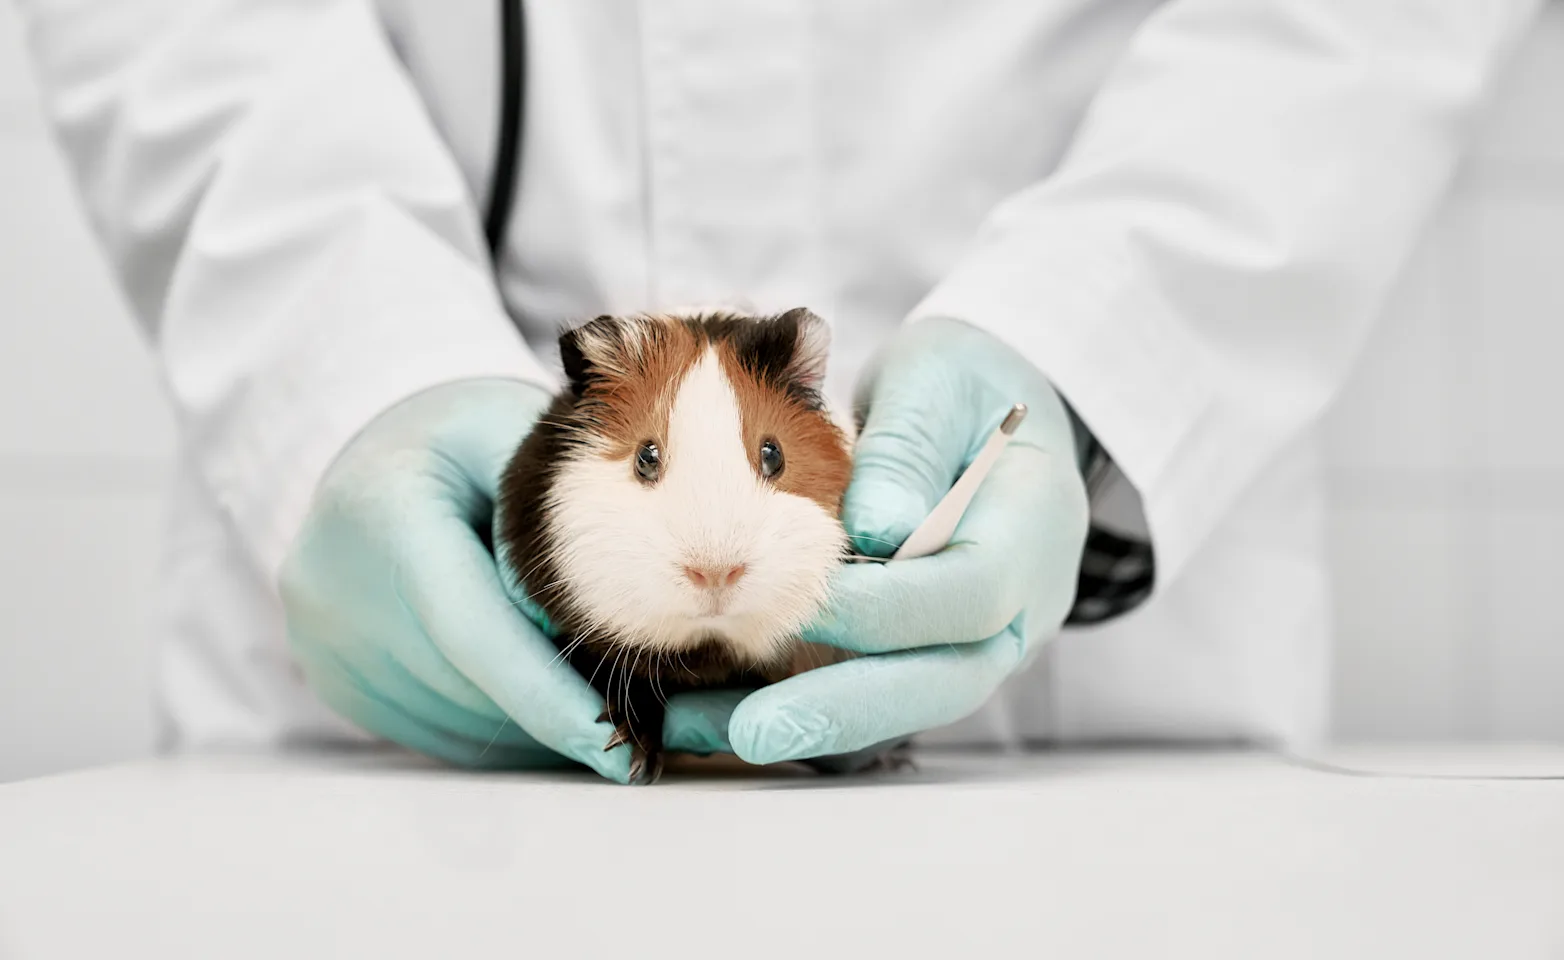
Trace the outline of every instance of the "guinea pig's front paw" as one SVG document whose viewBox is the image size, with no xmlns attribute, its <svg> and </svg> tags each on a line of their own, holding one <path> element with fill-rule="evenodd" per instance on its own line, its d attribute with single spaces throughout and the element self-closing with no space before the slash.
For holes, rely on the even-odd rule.
<svg viewBox="0 0 1564 960">
<path fill-rule="evenodd" d="M 661 777 L 664 763 L 660 714 L 654 730 L 647 728 L 653 725 L 637 723 L 633 716 L 614 719 L 612 708 L 605 710 L 599 718 L 599 722 L 615 722 L 615 730 L 605 747 L 605 751 L 614 749 L 622 745 L 628 745 L 631 752 L 629 775 L 629 785 L 651 785 Z"/>
</svg>

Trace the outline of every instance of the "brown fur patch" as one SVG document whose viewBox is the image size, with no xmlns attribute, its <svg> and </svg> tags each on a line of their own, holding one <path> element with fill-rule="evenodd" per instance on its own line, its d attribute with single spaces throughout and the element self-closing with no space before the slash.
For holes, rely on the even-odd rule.
<svg viewBox="0 0 1564 960">
<path fill-rule="evenodd" d="M 761 381 L 745 369 L 730 342 L 719 343 L 718 355 L 737 399 L 747 456 L 758 477 L 760 473 L 760 449 L 764 440 L 772 437 L 782 449 L 784 470 L 772 480 L 778 489 L 815 501 L 833 517 L 838 515 L 850 478 L 852 464 L 844 436 L 823 410 L 809 408 L 779 387 Z"/>
<path fill-rule="evenodd" d="M 601 452 L 610 459 L 629 459 L 644 441 L 650 440 L 666 448 L 670 412 L 683 377 L 694 366 L 704 348 L 703 340 L 685 325 L 658 318 L 637 318 L 626 328 L 632 331 L 617 342 L 597 345 L 602 352 L 596 375 L 581 397 L 596 422 L 597 432 L 609 445 Z"/>
<path fill-rule="evenodd" d="M 659 316 L 608 318 L 582 328 L 576 342 L 594 372 L 581 397 L 583 411 L 593 420 L 594 432 L 608 444 L 598 452 L 607 459 L 629 459 L 647 439 L 666 447 L 670 412 L 683 379 L 709 345 L 713 345 L 738 402 L 746 452 L 753 470 L 760 476 L 760 447 L 765 439 L 774 438 L 783 451 L 784 469 L 774 480 L 777 489 L 813 500 L 834 517 L 838 515 L 852 469 L 846 439 L 825 412 L 805 402 L 783 382 L 761 377 L 741 359 L 733 336 L 751 322 L 765 322 L 731 315 L 715 314 L 696 319 Z"/>
</svg>

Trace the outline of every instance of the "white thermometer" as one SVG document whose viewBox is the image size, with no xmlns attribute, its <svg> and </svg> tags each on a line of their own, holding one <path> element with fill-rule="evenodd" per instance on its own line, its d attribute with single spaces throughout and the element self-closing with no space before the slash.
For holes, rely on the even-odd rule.
<svg viewBox="0 0 1564 960">
<path fill-rule="evenodd" d="M 892 560 L 914 559 L 936 553 L 946 547 L 976 492 L 1025 417 L 1028 407 L 1017 402 L 991 435 L 968 467 L 922 523 L 913 531 L 893 555 Z"/>
</svg>

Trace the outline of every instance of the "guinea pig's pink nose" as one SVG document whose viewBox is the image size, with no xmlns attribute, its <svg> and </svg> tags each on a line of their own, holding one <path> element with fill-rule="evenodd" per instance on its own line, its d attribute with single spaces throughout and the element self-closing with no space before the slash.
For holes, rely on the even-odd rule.
<svg viewBox="0 0 1564 960">
<path fill-rule="evenodd" d="M 734 566 L 718 565 L 684 565 L 683 570 L 687 578 L 698 587 L 708 589 L 718 589 L 735 585 L 746 572 L 746 565 L 739 564 Z"/>
</svg>

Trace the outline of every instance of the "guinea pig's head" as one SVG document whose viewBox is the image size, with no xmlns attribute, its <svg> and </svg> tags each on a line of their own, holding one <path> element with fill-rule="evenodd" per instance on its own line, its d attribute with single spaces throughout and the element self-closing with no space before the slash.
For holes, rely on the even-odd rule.
<svg viewBox="0 0 1564 960">
<path fill-rule="evenodd" d="M 828 347 L 827 327 L 818 316 L 800 308 L 772 318 L 729 315 L 601 317 L 561 336 L 560 351 L 570 385 L 538 428 L 550 462 L 535 511 L 540 559 L 522 578 L 530 593 L 567 628 L 670 654 L 718 641 L 738 663 L 765 664 L 787 656 L 790 641 L 824 603 L 831 574 L 847 547 L 838 512 L 852 469 L 846 438 L 828 416 L 820 395 Z"/>
</svg>

